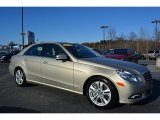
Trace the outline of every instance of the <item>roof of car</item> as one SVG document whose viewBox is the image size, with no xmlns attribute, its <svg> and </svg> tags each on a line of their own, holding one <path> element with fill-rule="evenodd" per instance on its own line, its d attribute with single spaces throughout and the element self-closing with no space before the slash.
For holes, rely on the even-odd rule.
<svg viewBox="0 0 160 120">
<path fill-rule="evenodd" d="M 75 43 L 63 42 L 43 42 L 39 43 L 35 43 L 38 44 L 56 44 L 54 43 L 61 44 L 77 44 L 79 43 Z"/>
</svg>

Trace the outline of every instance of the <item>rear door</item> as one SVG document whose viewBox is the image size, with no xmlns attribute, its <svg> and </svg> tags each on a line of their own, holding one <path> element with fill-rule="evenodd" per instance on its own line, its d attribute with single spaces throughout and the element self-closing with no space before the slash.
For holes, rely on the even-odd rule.
<svg viewBox="0 0 160 120">
<path fill-rule="evenodd" d="M 33 46 L 28 50 L 24 53 L 24 63 L 26 67 L 26 73 L 27 71 L 26 75 L 28 80 L 31 80 L 40 82 L 41 78 L 41 68 L 40 70 L 41 64 L 41 56 L 43 48 L 43 45 L 39 44 L 40 45 L 35 45 Z"/>
</svg>

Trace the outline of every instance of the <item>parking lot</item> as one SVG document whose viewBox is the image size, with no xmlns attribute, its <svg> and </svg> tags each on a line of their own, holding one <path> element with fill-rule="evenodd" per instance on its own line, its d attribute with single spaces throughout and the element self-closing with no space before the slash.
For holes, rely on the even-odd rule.
<svg viewBox="0 0 160 120">
<path fill-rule="evenodd" d="M 160 113 L 160 81 L 160 69 L 155 68 L 155 61 L 143 60 L 144 61 L 139 61 L 139 64 L 147 64 L 147 66 L 150 70 L 152 74 L 153 80 L 153 91 L 151 96 L 147 99 L 138 103 L 130 105 L 122 104 L 121 104 L 117 107 L 113 109 L 107 110 L 101 110 L 93 107 L 84 96 L 66 91 L 45 86 L 41 85 L 37 85 L 31 84 L 25 87 L 18 87 L 14 81 L 14 77 L 9 74 L 8 71 L 8 63 L 0 63 L 0 112 L 3 113 Z"/>
</svg>

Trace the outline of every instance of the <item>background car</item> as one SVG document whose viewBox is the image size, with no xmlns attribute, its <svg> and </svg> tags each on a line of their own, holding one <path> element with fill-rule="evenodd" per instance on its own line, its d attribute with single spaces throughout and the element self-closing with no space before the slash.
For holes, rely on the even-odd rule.
<svg viewBox="0 0 160 120">
<path fill-rule="evenodd" d="M 105 53 L 101 50 L 95 48 L 91 49 L 98 53 L 102 55 Z"/>
<path fill-rule="evenodd" d="M 156 60 L 156 58 L 160 56 L 160 50 L 149 50 L 148 52 L 148 56 L 149 60 L 153 60 L 151 59 Z"/>
<path fill-rule="evenodd" d="M 145 60 L 146 59 L 144 55 L 143 54 L 139 52 L 135 52 L 136 55 L 138 59 L 143 60 Z"/>
<path fill-rule="evenodd" d="M 138 59 L 136 55 L 134 50 L 129 48 L 119 48 L 115 49 L 111 49 L 106 51 L 105 50 L 104 57 L 109 58 L 116 59 L 120 60 L 133 62 L 138 63 Z"/>
<path fill-rule="evenodd" d="M 1 62 L 10 62 L 11 57 L 14 55 L 18 54 L 20 51 L 12 51 L 12 52 L 2 55 L 0 59 Z"/>
<path fill-rule="evenodd" d="M 8 53 L 5 52 L 0 52 L 0 58 Z"/>
</svg>

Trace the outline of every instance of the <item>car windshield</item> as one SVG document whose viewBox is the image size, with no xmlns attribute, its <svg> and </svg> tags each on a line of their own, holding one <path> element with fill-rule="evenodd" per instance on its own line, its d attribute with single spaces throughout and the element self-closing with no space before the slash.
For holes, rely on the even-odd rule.
<svg viewBox="0 0 160 120">
<path fill-rule="evenodd" d="M 104 54 L 107 55 L 107 54 L 111 54 L 112 52 L 112 50 L 106 50 Z"/>
<path fill-rule="evenodd" d="M 63 44 L 63 45 L 71 54 L 77 58 L 89 58 L 98 57 L 98 53 L 97 55 L 94 51 L 93 53 L 93 49 L 92 51 L 91 49 L 79 44 Z"/>
<path fill-rule="evenodd" d="M 113 55 L 114 54 L 122 55 L 127 54 L 127 53 L 126 49 L 114 49 Z"/>
</svg>

